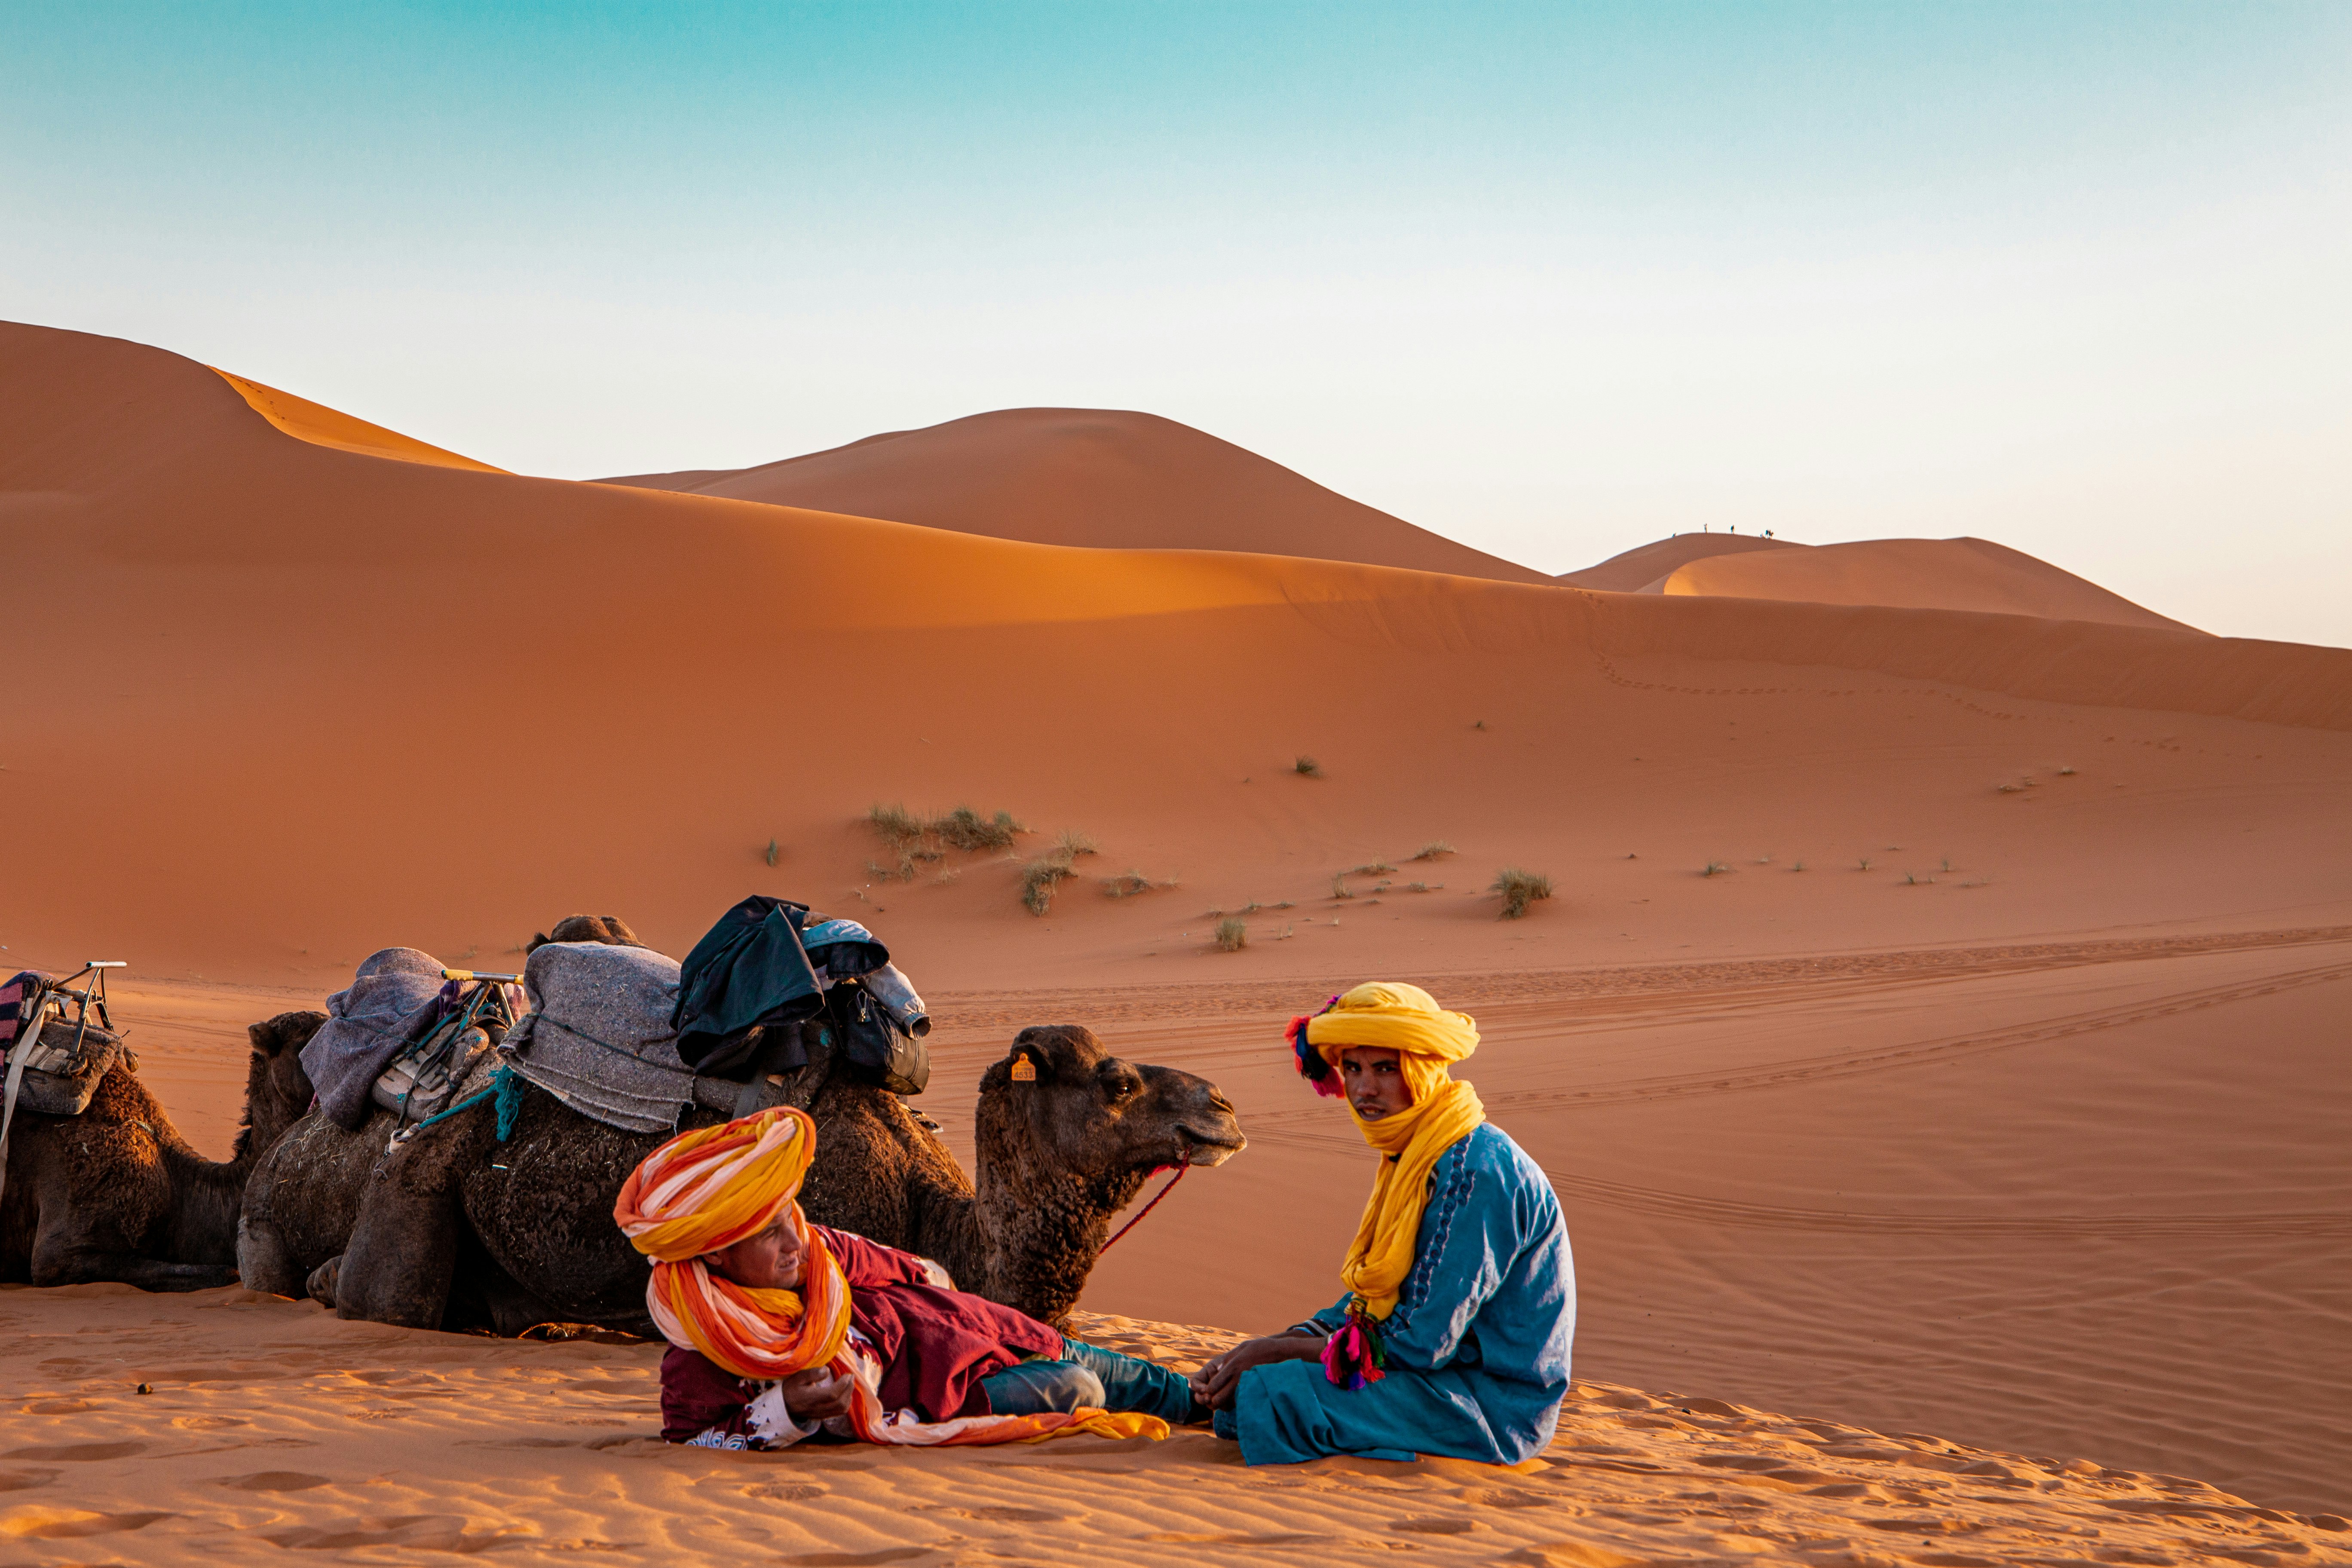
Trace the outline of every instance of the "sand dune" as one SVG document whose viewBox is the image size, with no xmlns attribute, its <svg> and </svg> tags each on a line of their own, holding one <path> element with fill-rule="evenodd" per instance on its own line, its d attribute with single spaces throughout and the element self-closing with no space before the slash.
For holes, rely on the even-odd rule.
<svg viewBox="0 0 2352 1568">
<path fill-rule="evenodd" d="M 1696 535 L 1680 533 L 1617 554 L 1593 566 L 1556 576 L 1553 581 L 1565 586 L 1623 593 L 1653 591 L 1677 569 L 1696 560 L 1754 552 L 1804 548 L 1793 542 L 1745 534 L 1703 532 Z"/>
<path fill-rule="evenodd" d="M 1169 419 L 1120 410 L 1012 408 L 917 430 L 882 434 L 834 449 L 749 468 L 633 476 L 603 481 L 878 518 L 1012 540 L 1098 548 L 1238 551 L 1361 563 L 1523 583 L 1548 582 L 1543 574 L 1476 551 L 1345 498 L 1255 454 Z"/>
<path fill-rule="evenodd" d="M 1859 542 L 1758 554 L 1709 554 L 1672 570 L 1656 590 L 1668 595 L 1717 595 L 2006 614 L 2188 631 L 2188 627 L 2030 555 L 1987 541 L 1965 538 L 1949 540 L 1891 540 Z"/>
<path fill-rule="evenodd" d="M 339 987 L 365 952 L 392 942 L 489 960 L 573 909 L 618 911 L 674 953 L 746 890 L 789 893 L 872 920 L 941 1009 L 935 1115 L 968 1121 L 969 1081 L 1022 1023 L 1082 1018 L 1143 1059 L 1181 1060 L 1225 1083 L 1252 1127 L 1251 1153 L 1190 1184 L 1102 1268 L 1089 1307 L 1244 1330 L 1331 1295 L 1330 1258 L 1361 1196 L 1362 1156 L 1302 1113 L 1272 1028 L 1343 979 L 1408 973 L 1483 1016 L 1492 1042 L 1470 1075 L 1560 1185 L 1584 1265 L 1583 1374 L 1980 1445 L 2202 1477 L 2269 1505 L 2340 1509 L 2352 1452 L 2352 1372 L 2341 1336 L 2345 1084 L 2326 1060 L 2352 906 L 2352 653 L 2090 620 L 1696 594 L 1598 594 L 1280 553 L 1062 548 L 776 504 L 470 471 L 289 438 L 218 374 L 161 351 L 71 333 L 0 328 L 0 530 L 17 589 L 0 639 L 12 716 L 0 766 L 13 856 L 0 939 L 17 963 L 130 958 L 145 1068 L 186 1121 L 233 1115 L 238 1024 Z M 877 800 L 1013 810 L 1034 828 L 1018 856 L 1074 827 L 1101 844 L 1043 920 L 1020 909 L 1014 862 L 957 855 L 898 881 L 859 817 Z M 1525 921 L 1498 923 L 1486 883 L 1507 864 L 1550 872 L 1559 895 Z M 1097 879 L 1131 866 L 1181 887 L 1114 901 Z M 1242 913 L 1250 945 L 1213 952 L 1212 910 Z M 321 1492 L 350 1518 L 437 1510 Z M 1826 554 L 1790 549 L 1716 559 L 1725 568 Z"/>
</svg>

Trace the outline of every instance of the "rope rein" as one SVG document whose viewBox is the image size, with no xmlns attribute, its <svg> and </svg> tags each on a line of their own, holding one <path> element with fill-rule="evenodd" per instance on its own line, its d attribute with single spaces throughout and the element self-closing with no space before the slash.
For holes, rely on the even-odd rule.
<svg viewBox="0 0 2352 1568">
<path fill-rule="evenodd" d="M 1173 1189 L 1182 1179 L 1191 1167 L 1189 1160 L 1190 1142 L 1179 1134 L 1179 1159 L 1174 1174 L 1141 1209 L 1106 1241 L 1101 1251 L 1106 1252 L 1146 1217 Z"/>
</svg>

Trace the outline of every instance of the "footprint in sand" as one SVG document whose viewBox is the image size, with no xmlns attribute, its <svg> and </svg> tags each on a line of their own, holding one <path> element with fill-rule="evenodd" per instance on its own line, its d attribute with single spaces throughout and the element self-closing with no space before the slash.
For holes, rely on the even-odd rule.
<svg viewBox="0 0 2352 1568">
<path fill-rule="evenodd" d="M 129 1458 L 145 1451 L 150 1445 L 140 1441 L 57 1446 L 37 1446 L 19 1448 L 0 1454 L 0 1458 L 80 1462 L 98 1462 Z"/>
<path fill-rule="evenodd" d="M 747 1498 L 774 1501 L 804 1501 L 827 1495 L 827 1489 L 818 1486 L 766 1483 L 742 1487 L 740 1493 Z"/>
<path fill-rule="evenodd" d="M 22 1539 L 67 1539 L 133 1531 L 173 1515 L 159 1511 L 110 1514 L 76 1510 L 44 1508 L 20 1508 L 0 1515 L 0 1536 Z"/>
<path fill-rule="evenodd" d="M 1408 1533 L 1447 1536 L 1465 1534 L 1477 1528 L 1475 1521 L 1465 1519 L 1440 1516 L 1420 1516 L 1394 1521 L 1391 1528 Z"/>
<path fill-rule="evenodd" d="M 282 1471 L 266 1471 L 242 1476 L 218 1478 L 213 1484 L 234 1489 L 273 1492 L 297 1491 L 333 1484 L 331 1478 L 300 1472 Z"/>
<path fill-rule="evenodd" d="M 176 1427 L 191 1430 L 205 1430 L 252 1425 L 250 1419 L 238 1416 L 215 1415 L 194 1415 L 173 1418 L 172 1425 Z"/>
</svg>

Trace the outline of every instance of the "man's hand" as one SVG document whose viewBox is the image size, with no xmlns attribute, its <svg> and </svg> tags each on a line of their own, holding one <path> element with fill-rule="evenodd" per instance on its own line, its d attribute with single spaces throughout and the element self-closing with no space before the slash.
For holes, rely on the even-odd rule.
<svg viewBox="0 0 2352 1568">
<path fill-rule="evenodd" d="M 1213 1409 L 1231 1408 L 1243 1374 L 1253 1367 L 1278 1361 L 1319 1359 L 1325 1342 L 1322 1338 L 1309 1335 L 1273 1335 L 1249 1340 L 1205 1363 L 1189 1380 L 1194 1397 Z"/>
<path fill-rule="evenodd" d="M 855 1383 L 849 1375 L 835 1373 L 828 1367 L 816 1367 L 782 1379 L 781 1387 L 786 1409 L 795 1421 L 803 1426 L 848 1414 Z"/>
</svg>

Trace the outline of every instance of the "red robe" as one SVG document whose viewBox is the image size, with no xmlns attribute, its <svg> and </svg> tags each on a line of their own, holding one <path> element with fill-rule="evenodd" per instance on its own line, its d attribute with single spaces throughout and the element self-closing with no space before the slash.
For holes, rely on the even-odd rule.
<svg viewBox="0 0 2352 1568">
<path fill-rule="evenodd" d="M 885 1409 L 917 1408 L 928 1421 L 992 1413 L 980 1380 L 1028 1356 L 1060 1357 L 1065 1352 L 1059 1332 L 1017 1310 L 977 1296 L 933 1286 L 917 1257 L 847 1233 L 814 1226 L 843 1269 L 849 1288 L 852 1326 L 868 1341 L 883 1365 L 879 1391 Z M 684 1443 L 713 1428 L 730 1436 L 748 1433 L 746 1411 L 759 1386 L 715 1364 L 697 1351 L 672 1345 L 661 1363 L 663 1437 Z"/>
</svg>

